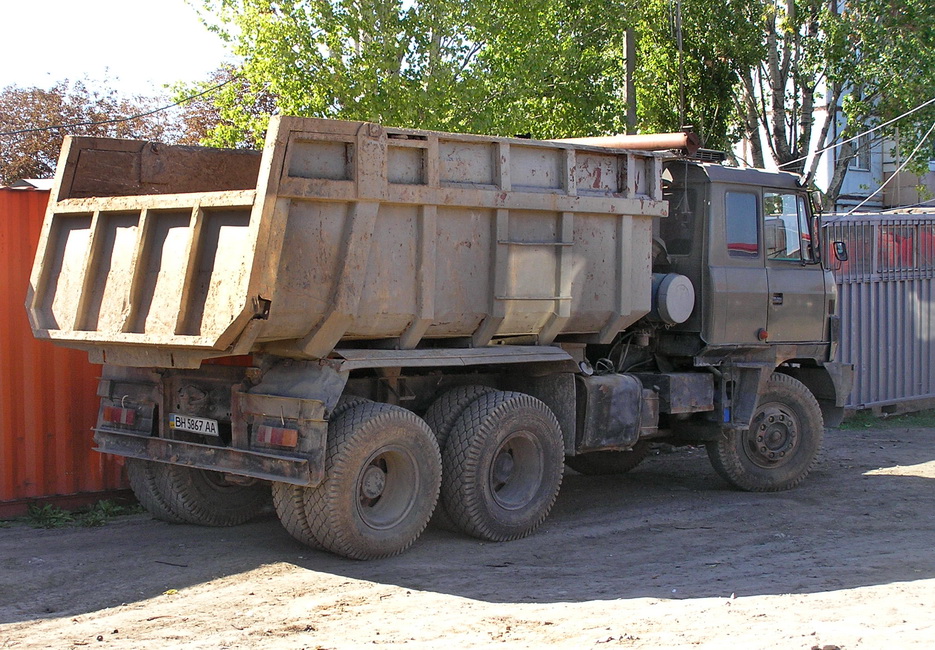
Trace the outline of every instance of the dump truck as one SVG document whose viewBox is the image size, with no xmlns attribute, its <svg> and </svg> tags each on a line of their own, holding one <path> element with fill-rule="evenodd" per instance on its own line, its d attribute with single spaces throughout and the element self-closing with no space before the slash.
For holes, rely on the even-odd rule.
<svg viewBox="0 0 935 650">
<path fill-rule="evenodd" d="M 357 560 L 385 557 L 407 550 L 430 522 L 485 540 L 506 541 L 529 535 L 545 520 L 557 496 L 565 466 L 584 474 L 618 474 L 636 467 L 656 442 L 705 446 L 715 471 L 743 491 L 778 491 L 799 485 L 813 467 L 825 427 L 841 421 L 853 369 L 834 360 L 839 331 L 836 291 L 809 197 L 792 174 L 737 168 L 639 149 L 618 140 L 539 141 L 386 127 L 371 123 L 274 116 L 262 152 L 174 146 L 118 139 L 69 137 L 63 147 L 33 270 L 26 308 L 36 337 L 86 351 L 102 368 L 96 449 L 125 457 L 129 481 L 138 499 L 157 519 L 226 527 L 243 522 L 272 507 L 289 533 L 303 544 Z"/>
</svg>

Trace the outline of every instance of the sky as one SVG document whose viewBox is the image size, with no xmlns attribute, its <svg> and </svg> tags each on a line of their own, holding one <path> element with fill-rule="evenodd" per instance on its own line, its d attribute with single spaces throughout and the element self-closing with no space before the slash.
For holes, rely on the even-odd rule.
<svg viewBox="0 0 935 650">
<path fill-rule="evenodd" d="M 177 82 L 203 80 L 224 61 L 234 61 L 224 43 L 201 24 L 195 9 L 184 0 L 31 0 L 0 0 L 0 22 L 4 23 L 0 37 L 0 89 L 11 85 L 47 88 L 66 78 L 73 81 L 88 78 L 90 87 L 97 83 L 126 95 L 156 95 L 164 92 L 163 86 Z"/>
</svg>

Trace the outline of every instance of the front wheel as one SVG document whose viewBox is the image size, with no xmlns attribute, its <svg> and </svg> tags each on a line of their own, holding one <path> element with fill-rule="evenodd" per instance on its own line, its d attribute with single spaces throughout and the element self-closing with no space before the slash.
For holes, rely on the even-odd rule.
<svg viewBox="0 0 935 650">
<path fill-rule="evenodd" d="M 801 483 L 812 469 L 820 449 L 823 432 L 823 422 L 820 407 L 816 399 L 802 383 L 790 376 L 773 372 L 759 401 L 748 429 L 728 431 L 706 445 L 707 453 L 714 468 L 720 476 L 739 489 L 757 492 L 769 492 L 787 490 Z"/>
</svg>

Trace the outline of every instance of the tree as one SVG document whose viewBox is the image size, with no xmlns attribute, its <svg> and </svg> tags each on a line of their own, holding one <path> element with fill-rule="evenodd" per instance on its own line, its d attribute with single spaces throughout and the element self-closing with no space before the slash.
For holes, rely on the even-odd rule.
<svg viewBox="0 0 935 650">
<path fill-rule="evenodd" d="M 626 32 L 635 26 L 639 41 L 638 90 L 641 130 L 676 130 L 686 122 L 695 124 L 709 146 L 726 146 L 732 121 L 732 92 L 742 68 L 753 66 L 762 48 L 758 26 L 751 22 L 761 4 L 755 0 L 678 0 L 695 20 L 685 22 L 681 56 L 671 27 L 673 0 L 529 0 L 521 4 L 510 0 L 417 0 L 205 0 L 205 16 L 216 20 L 211 27 L 230 41 L 244 61 L 242 73 L 247 87 L 268 93 L 283 114 L 373 120 L 393 125 L 506 135 L 523 134 L 544 138 L 620 133 L 626 130 Z M 226 122 L 209 141 L 230 146 L 262 131 L 255 104 L 230 93 L 216 100 Z M 679 111 L 679 78 L 686 98 L 684 111 Z"/>
<path fill-rule="evenodd" d="M 758 19 L 762 10 L 762 1 L 755 0 L 644 0 L 633 24 L 638 38 L 637 92 L 640 128 L 644 132 L 671 132 L 692 124 L 705 147 L 728 150 L 738 138 L 735 92 L 743 74 L 758 65 L 765 53 Z"/>
<path fill-rule="evenodd" d="M 138 97 L 131 99 L 122 98 L 113 90 L 91 90 L 82 82 L 64 80 L 54 85 L 51 89 L 7 87 L 0 91 L 0 186 L 24 178 L 49 178 L 53 176 L 65 134 L 132 138 L 165 139 L 172 134 L 171 123 L 164 114 L 159 113 L 130 120 L 125 119 L 155 109 L 155 100 Z"/>
<path fill-rule="evenodd" d="M 268 92 L 282 113 L 307 116 L 371 120 L 393 125 L 509 135 L 525 133 L 539 138 L 595 134 L 621 130 L 623 62 L 619 55 L 626 16 L 621 0 L 531 0 L 523 4 L 505 0 L 422 0 L 418 2 L 333 0 L 205 0 L 206 15 L 219 17 L 212 28 L 235 44 L 235 51 L 244 58 L 242 73 L 247 85 Z M 232 126 L 256 116 L 252 107 L 238 107 L 239 99 L 233 93 L 216 101 Z M 216 133 L 226 145 L 237 143 L 250 128 Z"/>
<path fill-rule="evenodd" d="M 198 84 L 179 84 L 174 89 L 175 100 L 180 102 L 177 112 L 180 133 L 175 143 L 185 145 L 201 145 L 222 147 L 249 148 L 262 143 L 269 116 L 277 110 L 276 97 L 263 86 L 254 85 L 238 70 L 228 64 L 211 73 L 206 81 Z"/>
<path fill-rule="evenodd" d="M 788 0 L 778 3 L 762 0 L 759 24 L 766 53 L 759 64 L 743 71 L 737 100 L 744 129 L 752 145 L 753 165 L 763 166 L 767 153 L 780 168 L 805 174 L 808 181 L 814 180 L 819 162 L 819 150 L 841 143 L 834 158 L 833 171 L 825 197 L 827 206 L 835 205 L 851 160 L 858 154 L 854 143 L 846 141 L 869 127 L 900 116 L 923 100 L 935 96 L 935 63 L 930 55 L 935 45 L 935 7 L 927 0 L 905 0 L 897 4 L 887 0 L 865 0 L 847 4 L 832 0 Z M 912 144 L 935 120 L 935 111 L 927 110 L 895 124 Z M 892 132 L 880 131 L 880 137 Z"/>
<path fill-rule="evenodd" d="M 444 100 L 453 98 L 452 87 L 458 84 L 460 101 L 470 101 L 471 90 L 464 74 L 478 50 L 468 39 L 462 3 L 441 0 L 405 7 L 401 1 L 366 0 L 359 2 L 351 0 L 206 0 L 206 15 L 219 18 L 211 27 L 223 37 L 235 43 L 235 52 L 244 58 L 242 73 L 247 94 L 260 90 L 272 97 L 279 112 L 295 115 L 374 120 L 390 124 L 441 127 L 459 116 Z M 214 99 L 230 128 L 215 130 L 212 137 L 229 145 L 245 138 L 249 132 L 260 134 L 252 118 L 263 115 L 242 104 L 238 93 L 224 93 Z"/>
</svg>

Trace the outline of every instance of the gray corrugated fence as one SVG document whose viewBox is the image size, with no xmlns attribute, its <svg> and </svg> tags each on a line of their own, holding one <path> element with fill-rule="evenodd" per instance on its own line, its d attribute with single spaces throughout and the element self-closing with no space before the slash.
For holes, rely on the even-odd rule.
<svg viewBox="0 0 935 650">
<path fill-rule="evenodd" d="M 842 338 L 838 359 L 855 364 L 855 382 L 848 406 L 855 409 L 898 407 L 903 408 L 935 398 L 935 246 L 935 213 L 834 216 L 825 220 L 825 241 L 844 241 L 848 244 L 849 261 L 832 263 L 839 292 Z"/>
</svg>

